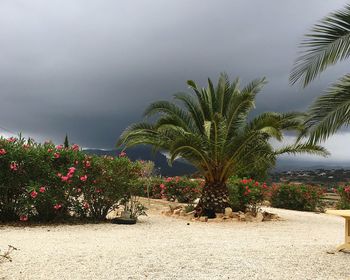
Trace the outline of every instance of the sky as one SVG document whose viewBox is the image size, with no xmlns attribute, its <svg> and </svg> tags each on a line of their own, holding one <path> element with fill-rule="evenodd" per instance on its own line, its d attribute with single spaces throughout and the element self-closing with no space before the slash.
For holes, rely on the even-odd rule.
<svg viewBox="0 0 350 280">
<path fill-rule="evenodd" d="M 131 123 L 142 120 L 142 112 L 149 103 L 161 99 L 170 100 L 173 93 L 187 90 L 186 80 L 191 79 L 203 87 L 208 77 L 215 80 L 221 72 L 227 72 L 231 79 L 240 76 L 243 84 L 255 78 L 266 77 L 269 82 L 258 96 L 255 113 L 270 111 L 302 111 L 334 81 L 348 71 L 346 61 L 330 68 L 305 90 L 300 85 L 290 86 L 288 79 L 293 63 L 298 55 L 298 45 L 314 23 L 332 11 L 342 8 L 348 2 L 344 0 L 295 0 L 291 1 L 271 0 L 167 0 L 124 1 L 108 0 L 30 0 L 1 0 L 0 5 L 0 134 L 5 136 L 21 132 L 40 141 L 50 139 L 57 143 L 62 142 L 67 132 L 71 142 L 77 143 L 84 147 L 113 148 L 121 132 Z M 350 159 L 350 149 L 345 150 L 350 134 L 345 130 L 331 138 L 324 144 L 333 155 L 327 160 L 334 161 Z"/>
</svg>

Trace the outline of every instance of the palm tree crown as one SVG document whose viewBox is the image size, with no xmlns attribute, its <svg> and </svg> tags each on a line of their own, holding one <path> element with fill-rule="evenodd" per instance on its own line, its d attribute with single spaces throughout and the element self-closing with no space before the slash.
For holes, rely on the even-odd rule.
<svg viewBox="0 0 350 280">
<path fill-rule="evenodd" d="M 303 52 L 296 61 L 290 76 L 290 82 L 293 84 L 300 80 L 305 88 L 306 86 L 319 75 L 329 66 L 348 58 L 350 55 L 350 4 L 343 9 L 332 13 L 315 25 L 311 33 L 306 35 L 305 39 L 301 45 Z M 311 143 L 315 143 L 326 139 L 344 125 L 348 125 L 350 121 L 350 74 L 347 74 L 332 85 L 323 96 L 319 97 L 311 106 L 309 110 L 309 116 L 306 121 L 307 132 L 309 135 Z"/>
</svg>

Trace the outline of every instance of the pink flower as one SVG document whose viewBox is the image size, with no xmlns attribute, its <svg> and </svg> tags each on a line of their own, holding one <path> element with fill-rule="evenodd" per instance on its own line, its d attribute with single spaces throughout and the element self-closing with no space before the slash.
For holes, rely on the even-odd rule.
<svg viewBox="0 0 350 280">
<path fill-rule="evenodd" d="M 16 142 L 17 138 L 11 137 L 7 139 L 7 141 L 12 143 L 15 142 Z"/>
<path fill-rule="evenodd" d="M 43 186 L 42 185 L 39 189 L 40 194 L 41 193 L 44 193 L 46 190 L 47 189 Z"/>
<path fill-rule="evenodd" d="M 100 189 L 96 189 L 95 192 L 97 193 L 101 193 L 103 191 Z"/>
<path fill-rule="evenodd" d="M 37 197 L 38 194 L 35 190 L 31 192 L 30 196 L 34 199 Z"/>
<path fill-rule="evenodd" d="M 23 148 L 26 149 L 30 148 L 30 145 L 29 144 L 25 144 L 24 143 Z"/>
<path fill-rule="evenodd" d="M 50 148 L 46 151 L 50 153 L 54 150 Z"/>
<path fill-rule="evenodd" d="M 62 174 L 61 173 L 57 173 L 58 178 L 59 177 L 62 177 Z"/>
<path fill-rule="evenodd" d="M 78 188 L 77 191 L 79 193 L 83 190 L 80 188 Z"/>
<path fill-rule="evenodd" d="M 58 153 L 54 153 L 54 158 L 58 159 L 59 157 L 60 159 L 60 154 Z"/>
<path fill-rule="evenodd" d="M 120 157 L 126 157 L 126 153 L 124 151 L 120 153 L 119 156 Z"/>
<path fill-rule="evenodd" d="M 17 171 L 18 169 L 18 164 L 15 162 L 11 162 L 10 167 L 11 170 L 13 171 Z"/>
<path fill-rule="evenodd" d="M 91 165 L 90 161 L 86 161 L 85 164 L 86 169 L 87 168 L 91 167 Z"/>
<path fill-rule="evenodd" d="M 72 145 L 71 149 L 74 151 L 79 151 L 80 148 L 79 147 L 77 144 L 73 144 L 75 145 Z"/>
<path fill-rule="evenodd" d="M 83 205 L 84 209 L 88 209 L 89 208 L 89 204 L 86 202 L 84 202 Z"/>
<path fill-rule="evenodd" d="M 0 149 L 0 155 L 5 155 L 7 153 L 5 149 Z"/>
<path fill-rule="evenodd" d="M 63 206 L 60 204 L 55 204 L 53 208 L 56 210 L 58 210 Z"/>
<path fill-rule="evenodd" d="M 75 172 L 76 168 L 75 167 L 71 167 L 67 170 L 69 170 L 69 173 L 73 174 Z"/>
<path fill-rule="evenodd" d="M 57 145 L 56 148 L 58 150 L 62 150 L 63 149 L 63 145 Z"/>
<path fill-rule="evenodd" d="M 160 184 L 160 187 L 163 191 L 165 189 L 165 185 L 164 184 Z"/>
<path fill-rule="evenodd" d="M 83 175 L 85 176 L 81 176 L 80 179 L 83 183 L 84 182 L 87 180 L 87 175 Z"/>
<path fill-rule="evenodd" d="M 21 215 L 20 217 L 20 221 L 22 221 L 23 222 L 28 220 L 28 216 L 26 215 Z"/>
<path fill-rule="evenodd" d="M 68 181 L 70 177 L 68 176 L 62 176 L 61 179 L 63 182 L 67 182 Z"/>
<path fill-rule="evenodd" d="M 172 181 L 173 178 L 172 177 L 168 177 L 166 180 L 166 182 L 168 182 Z"/>
<path fill-rule="evenodd" d="M 350 186 L 348 186 L 344 188 L 344 190 L 346 193 L 350 193 Z"/>
<path fill-rule="evenodd" d="M 74 165 L 78 165 L 79 163 L 78 159 L 77 161 L 76 159 L 74 162 Z"/>
</svg>

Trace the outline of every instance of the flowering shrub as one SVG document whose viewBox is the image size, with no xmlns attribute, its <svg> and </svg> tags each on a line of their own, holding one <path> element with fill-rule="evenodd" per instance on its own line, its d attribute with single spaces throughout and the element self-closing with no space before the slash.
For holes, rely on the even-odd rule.
<svg viewBox="0 0 350 280">
<path fill-rule="evenodd" d="M 196 198 L 200 197 L 201 191 L 204 185 L 204 181 L 200 179 L 190 179 L 186 177 L 181 177 L 177 176 L 175 177 L 166 177 L 168 178 L 153 177 L 150 183 L 150 197 L 157 199 L 163 198 L 172 201 L 176 200 L 181 203 L 192 203 Z M 142 196 L 147 196 L 147 191 L 146 186 L 143 191 Z"/>
<path fill-rule="evenodd" d="M 115 158 L 103 158 L 95 156 L 88 156 L 83 153 L 77 144 L 65 149 L 62 145 L 56 146 L 50 142 L 39 144 L 31 140 L 13 138 L 5 139 L 0 137 L 0 221 L 11 221 L 16 220 L 25 221 L 29 219 L 49 221 L 60 218 L 67 218 L 73 215 L 83 218 L 104 219 L 111 207 L 123 197 L 128 197 L 129 190 L 139 176 L 139 164 L 131 162 L 125 155 Z"/>
<path fill-rule="evenodd" d="M 262 202 L 266 199 L 269 189 L 269 187 L 264 183 L 259 182 L 252 179 L 240 179 L 236 177 L 231 177 L 228 182 L 229 195 L 231 207 L 236 211 L 251 211 L 255 215 L 259 210 Z"/>
<path fill-rule="evenodd" d="M 339 186 L 335 191 L 339 194 L 340 198 L 340 199 L 337 205 L 337 209 L 350 209 L 350 186 Z"/>
<path fill-rule="evenodd" d="M 270 196 L 271 206 L 279 208 L 283 208 L 288 209 L 306 211 L 314 211 L 323 207 L 322 203 L 322 199 L 324 192 L 322 188 L 315 186 L 305 185 L 285 184 L 280 185 L 274 185 L 271 190 Z"/>
</svg>

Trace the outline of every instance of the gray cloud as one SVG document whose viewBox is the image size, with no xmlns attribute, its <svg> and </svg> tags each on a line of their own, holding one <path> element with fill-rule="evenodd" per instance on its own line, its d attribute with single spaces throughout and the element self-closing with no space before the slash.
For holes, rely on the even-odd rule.
<svg viewBox="0 0 350 280">
<path fill-rule="evenodd" d="M 120 133 L 130 123 L 141 119 L 143 109 L 149 103 L 158 99 L 169 99 L 174 92 L 186 90 L 185 80 L 193 79 L 203 86 L 207 77 L 216 78 L 220 72 L 225 71 L 232 77 L 240 76 L 243 83 L 265 75 L 269 82 L 257 100 L 257 112 L 272 110 L 286 111 L 291 110 L 303 110 L 326 88 L 329 83 L 347 71 L 345 63 L 332 68 L 311 86 L 304 90 L 297 86 L 291 87 L 288 83 L 288 76 L 297 53 L 297 45 L 313 24 L 332 10 L 342 8 L 347 1 L 330 1 L 308 0 L 287 1 L 273 0 L 264 1 L 230 0 L 225 1 L 187 0 L 165 1 L 160 0 L 146 1 L 91 1 L 87 0 L 65 1 L 25 1 L 5 0 L 0 2 L 0 91 L 1 95 L 0 112 L 0 125 L 16 132 L 22 131 L 27 135 L 33 135 L 41 140 L 46 138 L 61 141 L 67 131 L 72 140 L 84 146 L 105 148 L 113 147 Z"/>
</svg>

